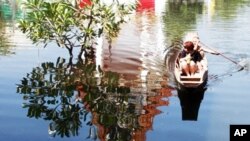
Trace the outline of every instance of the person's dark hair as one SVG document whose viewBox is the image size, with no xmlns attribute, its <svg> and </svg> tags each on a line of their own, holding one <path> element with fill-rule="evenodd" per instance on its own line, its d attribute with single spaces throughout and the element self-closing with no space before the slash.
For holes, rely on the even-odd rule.
<svg viewBox="0 0 250 141">
<path fill-rule="evenodd" d="M 193 50 L 194 46 L 194 44 L 190 41 L 188 41 L 184 43 L 184 48 L 185 48 L 189 51 Z"/>
</svg>

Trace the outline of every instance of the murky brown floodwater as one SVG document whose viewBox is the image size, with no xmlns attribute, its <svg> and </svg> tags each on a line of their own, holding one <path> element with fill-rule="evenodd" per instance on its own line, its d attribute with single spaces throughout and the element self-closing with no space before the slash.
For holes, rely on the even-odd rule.
<svg viewBox="0 0 250 141">
<path fill-rule="evenodd" d="M 97 57 L 94 61 L 80 62 L 75 59 L 72 64 L 68 64 L 68 55 L 66 50 L 58 48 L 54 43 L 45 48 L 34 46 L 16 27 L 16 19 L 23 16 L 17 3 L 12 3 L 5 1 L 0 1 L 0 89 L 0 139 L 9 141 L 20 140 L 30 141 L 37 140 L 128 140 L 144 141 L 161 140 L 181 141 L 185 140 L 196 141 L 216 141 L 229 140 L 229 124 L 250 124 L 249 103 L 249 94 L 250 38 L 250 32 L 248 16 L 250 9 L 250 2 L 246 0 L 215 0 L 193 1 L 149 0 L 146 4 L 145 9 L 141 8 L 132 17 L 131 21 L 123 26 L 120 36 L 110 46 L 100 39 L 100 46 L 96 48 Z M 238 66 L 223 57 L 206 54 L 209 61 L 209 77 L 206 87 L 199 89 L 178 89 L 171 70 L 178 50 L 179 41 L 188 31 L 197 31 L 204 43 L 216 49 L 246 68 L 240 72 Z"/>
</svg>

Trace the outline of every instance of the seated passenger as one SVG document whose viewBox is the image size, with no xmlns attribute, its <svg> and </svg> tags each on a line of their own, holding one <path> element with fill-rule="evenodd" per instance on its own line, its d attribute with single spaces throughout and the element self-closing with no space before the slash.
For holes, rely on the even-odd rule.
<svg viewBox="0 0 250 141">
<path fill-rule="evenodd" d="M 188 41 L 184 43 L 184 48 L 180 54 L 180 67 L 183 73 L 184 72 L 187 76 L 191 76 L 194 75 L 197 71 L 202 69 L 202 66 L 200 62 L 202 59 L 202 57 L 200 53 L 196 50 L 194 50 L 194 44 L 190 41 Z"/>
<path fill-rule="evenodd" d="M 219 55 L 219 53 L 206 47 L 201 43 L 200 44 L 200 40 L 197 32 L 191 32 L 187 34 L 184 41 L 192 41 L 192 42 L 194 45 L 194 50 L 197 50 L 201 55 L 203 57 L 205 56 L 205 52 L 217 55 Z"/>
</svg>

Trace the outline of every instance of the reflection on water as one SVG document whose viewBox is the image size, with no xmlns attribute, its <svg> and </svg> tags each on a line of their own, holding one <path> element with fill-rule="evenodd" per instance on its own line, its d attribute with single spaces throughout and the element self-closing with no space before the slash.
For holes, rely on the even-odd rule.
<svg viewBox="0 0 250 141">
<path fill-rule="evenodd" d="M 249 4 L 249 1 L 245 0 L 230 0 L 226 1 L 222 0 L 208 0 L 208 6 L 212 6 L 209 8 L 213 8 L 214 10 L 212 11 L 216 11 L 217 16 L 224 18 L 224 20 L 231 20 L 235 18 L 237 16 L 238 8 L 246 5 Z M 216 16 L 214 14 L 216 13 L 212 13 L 211 17 L 212 16 Z"/>
<path fill-rule="evenodd" d="M 9 49 L 8 44 L 8 40 L 6 36 L 6 29 L 5 31 L 6 24 L 5 22 L 3 10 L 2 5 L 0 8 L 0 55 L 5 55 L 10 53 L 10 49 L 9 51 L 8 47 Z"/>
<path fill-rule="evenodd" d="M 167 4 L 164 16 L 163 17 L 163 21 L 165 25 L 165 29 L 164 30 L 166 35 L 169 39 L 169 41 L 171 41 L 177 39 L 182 39 L 182 38 L 185 34 L 187 32 L 191 30 L 195 27 L 197 19 L 197 15 L 202 13 L 203 6 L 204 6 L 202 1 L 181 1 L 183 0 L 173 1 L 172 0 L 167 3 Z"/>
<path fill-rule="evenodd" d="M 21 15 L 20 4 L 19 2 L 13 0 L 9 1 L 5 0 L 7 1 L 0 0 L 0 55 L 4 55 L 13 54 L 13 52 L 11 49 L 13 46 L 13 41 L 10 40 L 11 36 L 13 36 L 13 34 L 15 26 L 16 19 L 19 19 Z"/>
<path fill-rule="evenodd" d="M 182 111 L 182 120 L 198 120 L 198 116 L 200 105 L 203 99 L 204 95 L 205 92 L 207 88 L 206 87 L 206 83 L 204 83 L 204 84 L 197 88 L 187 88 L 181 87 L 183 88 L 177 88 L 178 95 L 178 99 L 179 98 Z"/>
<path fill-rule="evenodd" d="M 17 92 L 23 95 L 23 108 L 27 108 L 27 116 L 31 118 L 43 119 L 50 121 L 49 128 L 49 133 L 52 136 L 60 135 L 62 137 L 77 136 L 82 126 L 89 126 L 89 134 L 88 138 L 104 140 L 130 140 L 134 139 L 139 140 L 146 140 L 146 132 L 151 129 L 155 115 L 162 113 L 156 108 L 160 106 L 168 106 L 168 100 L 163 100 L 162 98 L 168 99 L 171 94 L 170 89 L 166 87 L 152 89 L 144 92 L 140 88 L 136 88 L 124 86 L 119 86 L 119 83 L 121 74 L 108 71 L 106 72 L 102 71 L 100 67 L 96 70 L 95 63 L 91 60 L 83 62 L 79 61 L 76 63 L 66 63 L 66 60 L 62 58 L 58 58 L 57 63 L 49 62 L 42 63 L 41 66 L 36 67 L 21 80 L 21 84 L 18 85 Z M 92 118 L 87 118 L 90 113 Z"/>
<path fill-rule="evenodd" d="M 230 121 L 238 122 L 240 119 L 248 122 L 247 114 L 243 117 L 234 117 L 231 112 L 250 113 L 245 109 L 247 102 L 243 104 L 242 100 L 234 99 L 236 93 L 240 92 L 238 98 L 246 99 L 248 90 L 245 86 L 249 80 L 243 76 L 242 78 L 231 77 L 231 80 L 243 80 L 243 86 L 236 85 L 226 79 L 221 80 L 218 76 L 222 76 L 227 70 L 234 70 L 227 66 L 231 62 L 227 64 L 214 56 L 209 58 L 210 76 L 208 82 L 221 81 L 225 88 L 216 87 L 208 90 L 204 87 L 197 89 L 177 89 L 177 93 L 180 103 L 174 101 L 174 95 L 169 102 L 173 92 L 168 86 L 176 86 L 172 76 L 174 61 L 181 44 L 180 40 L 186 32 L 197 30 L 206 42 L 217 47 L 235 60 L 243 59 L 240 63 L 249 70 L 249 32 L 248 16 L 240 14 L 248 13 L 249 9 L 241 7 L 249 5 L 249 1 L 239 0 L 207 0 L 194 2 L 181 0 L 175 1 L 169 1 L 165 3 L 164 12 L 156 16 L 157 9 L 152 8 L 148 11 L 139 11 L 131 22 L 125 25 L 119 38 L 110 46 L 104 46 L 100 52 L 99 60 L 101 67 L 91 60 L 84 62 L 80 61 L 74 62 L 61 58 L 54 62 L 45 62 L 31 70 L 21 81 L 17 90 L 19 94 L 23 96 L 23 107 L 29 117 L 48 121 L 48 133 L 53 137 L 77 136 L 83 132 L 88 132 L 87 138 L 95 140 L 146 140 L 146 137 L 161 141 L 163 135 L 172 139 L 186 140 L 185 136 L 170 136 L 183 133 L 195 141 L 200 131 L 194 130 L 198 127 L 212 133 L 208 135 L 202 135 L 202 140 L 211 140 L 224 136 L 214 131 L 218 128 L 226 131 L 228 127 L 220 126 L 230 124 L 216 112 L 230 117 Z M 0 55 L 7 55 L 14 51 L 11 47 L 24 49 L 27 53 L 23 56 L 31 55 L 30 58 L 37 57 L 36 54 L 28 54 L 28 47 L 31 43 L 25 40 L 10 34 L 13 30 L 12 16 L 6 17 L 0 9 L 0 38 L 1 42 Z M 31 120 L 19 126 L 12 127 L 10 123 L 3 123 L 7 120 L 13 123 L 19 123 L 18 116 L 23 117 L 22 113 L 9 118 L 14 113 L 6 109 L 1 115 L 4 128 L 22 130 L 35 122 Z M 20 76 L 11 72 L 0 74 L 2 85 L 7 86 L 5 94 L 10 92 L 13 87 L 13 83 L 19 82 Z M 15 67 L 6 70 L 20 69 L 19 63 L 22 67 L 26 61 L 19 61 L 16 54 L 10 57 L 9 65 Z M 11 105 L 10 101 L 20 103 L 13 100 L 13 95 L 5 95 L 3 99 L 1 94 L 1 108 Z M 179 120 L 178 109 L 182 109 L 182 120 L 199 120 L 195 126 L 187 125 Z M 10 133 L 1 130 L 4 140 L 11 136 L 19 138 L 14 130 Z M 198 116 L 202 106 L 209 110 L 204 112 L 207 116 Z M 32 140 L 37 139 L 35 135 L 30 135 L 29 131 L 22 132 Z M 43 130 L 39 128 L 36 132 L 42 140 L 46 140 L 42 134 Z M 7 80 L 9 75 L 13 77 L 11 84 L 6 84 Z M 167 118 L 163 120 L 155 117 L 167 114 Z M 51 58 L 51 54 L 42 56 L 41 60 Z M 168 108 L 173 110 L 162 110 L 162 106 L 167 106 L 171 104 Z M 165 64 L 161 54 L 165 48 Z M 231 86 L 235 87 L 235 94 L 231 93 Z M 203 99 L 205 92 L 210 94 Z M 217 120 L 210 120 L 212 115 Z M 224 92 L 230 96 L 224 97 Z M 80 130 L 86 127 L 90 130 Z M 13 106 L 14 111 L 19 108 Z M 242 54 L 239 59 L 237 54 Z M 162 39 L 167 43 L 161 43 Z M 50 48 L 46 53 L 54 49 Z M 147 134 L 151 129 L 155 130 Z M 200 103 L 205 100 L 209 102 Z M 21 43 L 16 45 L 16 41 Z M 2 72 L 7 72 L 4 68 Z M 242 105 L 241 109 L 237 108 Z M 242 75 L 242 72 L 237 74 Z"/>
</svg>

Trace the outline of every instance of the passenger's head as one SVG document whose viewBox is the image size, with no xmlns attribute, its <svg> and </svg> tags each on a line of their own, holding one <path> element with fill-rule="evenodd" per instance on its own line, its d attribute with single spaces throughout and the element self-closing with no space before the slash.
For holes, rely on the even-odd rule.
<svg viewBox="0 0 250 141">
<path fill-rule="evenodd" d="M 193 51 L 194 49 L 194 44 L 190 41 L 188 41 L 184 43 L 184 48 L 188 51 Z"/>
</svg>

